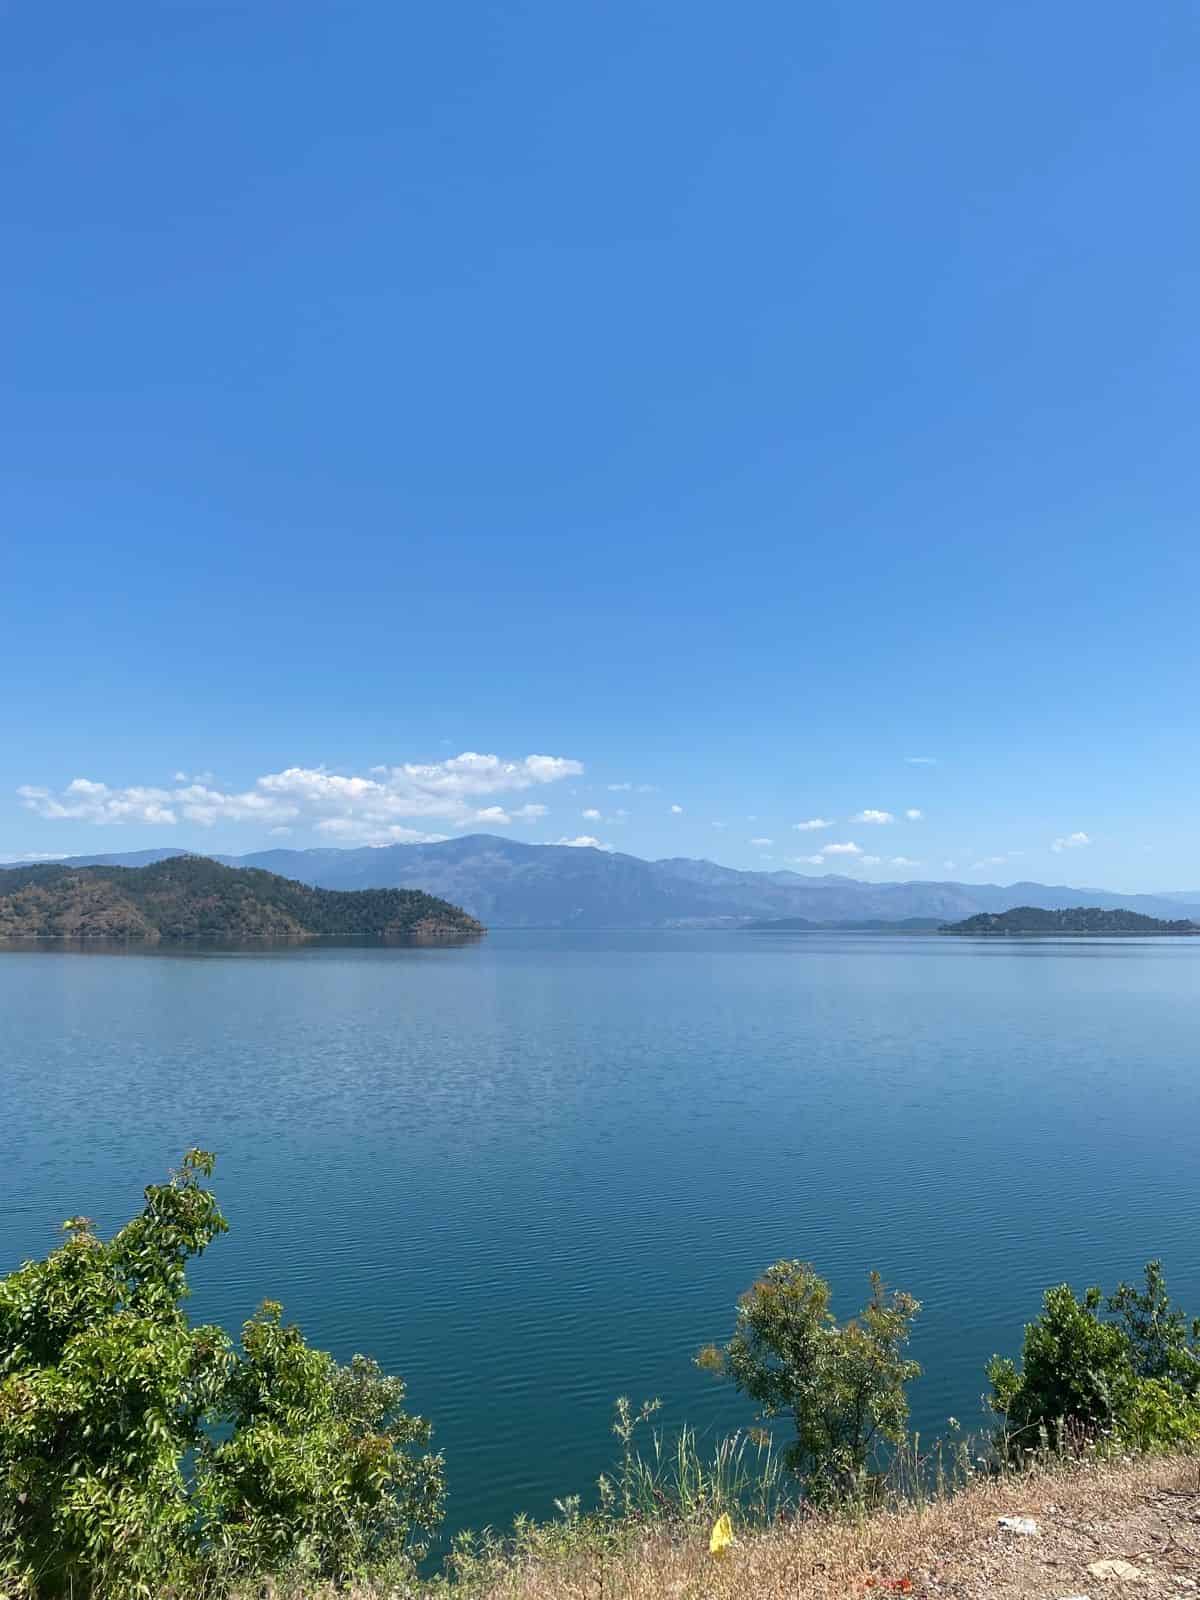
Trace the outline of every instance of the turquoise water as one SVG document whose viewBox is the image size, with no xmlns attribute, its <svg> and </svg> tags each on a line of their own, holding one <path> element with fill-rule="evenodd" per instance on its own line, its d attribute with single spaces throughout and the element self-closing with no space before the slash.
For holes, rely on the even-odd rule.
<svg viewBox="0 0 1200 1600">
<path fill-rule="evenodd" d="M 1199 1311 L 1200 941 L 981 942 L 928 938 L 707 933 L 599 935 L 526 932 L 452 949 L 311 948 L 174 954 L 8 953 L 0 956 L 0 1272 L 52 1245 L 60 1219 L 83 1210 L 108 1230 L 137 1209 L 141 1189 L 195 1143 L 219 1152 L 216 1187 L 233 1229 L 197 1267 L 194 1315 L 236 1327 L 263 1296 L 279 1298 L 312 1339 L 344 1357 L 363 1349 L 408 1379 L 412 1406 L 433 1419 L 447 1457 L 453 1524 L 505 1523 L 517 1509 L 550 1515 L 554 1496 L 586 1489 L 610 1460 L 609 1407 L 616 1394 L 664 1397 L 664 1419 L 718 1430 L 748 1418 L 743 1402 L 689 1365 L 698 1344 L 729 1333 L 736 1294 L 779 1255 L 808 1257 L 833 1280 L 840 1311 L 855 1310 L 871 1266 L 924 1301 L 915 1351 L 928 1372 L 914 1390 L 914 1419 L 925 1431 L 979 1421 L 983 1363 L 995 1349 L 1013 1350 L 1047 1283 L 1116 1279 L 1161 1253 L 1174 1291 Z"/>
</svg>

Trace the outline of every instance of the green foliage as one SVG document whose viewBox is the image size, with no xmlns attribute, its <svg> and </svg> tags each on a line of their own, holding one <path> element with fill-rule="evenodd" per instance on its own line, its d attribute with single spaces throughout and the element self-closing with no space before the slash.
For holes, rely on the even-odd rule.
<svg viewBox="0 0 1200 1600">
<path fill-rule="evenodd" d="M 1200 1442 L 1200 1406 L 1176 1384 L 1164 1378 L 1137 1378 L 1119 1422 L 1119 1441 L 1123 1447 L 1146 1453 L 1195 1448 Z"/>
<path fill-rule="evenodd" d="M 399 1411 L 404 1387 L 361 1358 L 345 1369 L 281 1324 L 278 1307 L 268 1307 L 247 1325 L 240 1354 L 218 1327 L 192 1327 L 185 1314 L 186 1265 L 227 1227 L 213 1196 L 200 1182 L 212 1173 L 213 1157 L 193 1150 L 169 1183 L 147 1187 L 143 1212 L 105 1243 L 82 1217 L 65 1223 L 68 1240 L 43 1262 L 28 1262 L 0 1282 L 0 1578 L 31 1597 L 149 1597 L 201 1562 L 257 1572 L 266 1563 L 300 1558 L 321 1573 L 337 1576 L 376 1556 L 404 1550 L 413 1526 L 432 1526 L 441 1511 L 441 1460 L 425 1452 L 429 1427 Z M 220 1444 L 208 1432 L 216 1423 L 226 1425 Z"/>
<path fill-rule="evenodd" d="M 1042 1316 L 1026 1327 L 1020 1369 L 1011 1359 L 994 1356 L 987 1368 L 993 1409 L 1005 1417 L 1005 1443 L 1020 1450 L 1063 1437 L 1092 1442 L 1107 1438 L 1127 1447 L 1148 1450 L 1174 1447 L 1200 1438 L 1200 1358 L 1196 1346 L 1200 1325 L 1189 1322 L 1169 1300 L 1160 1261 L 1146 1265 L 1144 1289 L 1122 1283 L 1107 1302 L 1095 1286 L 1079 1299 L 1066 1283 L 1045 1291 Z"/>
<path fill-rule="evenodd" d="M 84 1217 L 66 1222 L 67 1242 L 42 1262 L 28 1262 L 0 1283 L 0 1571 L 26 1579 L 39 1595 L 86 1594 L 100 1564 L 128 1594 L 151 1594 L 189 1535 L 193 1515 L 181 1465 L 183 1456 L 200 1442 L 203 1419 L 222 1391 L 231 1359 L 227 1341 L 218 1328 L 190 1326 L 179 1304 L 186 1294 L 185 1265 L 227 1227 L 211 1195 L 198 1182 L 212 1170 L 212 1156 L 192 1150 L 169 1184 L 147 1187 L 143 1212 L 104 1244 Z"/>
<path fill-rule="evenodd" d="M 1160 1260 L 1149 1261 L 1144 1270 L 1144 1289 L 1122 1283 L 1108 1301 L 1108 1310 L 1117 1315 L 1129 1341 L 1134 1368 L 1139 1377 L 1163 1379 L 1177 1385 L 1192 1397 L 1200 1391 L 1200 1318 L 1190 1319 L 1170 1301 Z"/>
<path fill-rule="evenodd" d="M 262 870 L 232 868 L 200 856 L 183 855 L 141 867 L 43 865 L 0 870 L 0 937 L 38 937 L 159 939 L 472 934 L 482 932 L 481 925 L 458 908 L 420 891 L 406 889 L 320 890 Z"/>
<path fill-rule="evenodd" d="M 441 1519 L 444 1488 L 441 1458 L 427 1453 L 430 1424 L 402 1412 L 403 1381 L 385 1376 L 376 1363 L 358 1355 L 345 1369 L 324 1352 L 307 1347 L 297 1327 L 283 1325 L 280 1306 L 268 1301 L 243 1329 L 242 1358 L 233 1369 L 223 1397 L 223 1413 L 232 1430 L 227 1440 L 204 1446 L 199 1466 L 197 1499 L 209 1540 L 227 1569 L 249 1572 L 272 1571 L 291 1561 L 320 1574 L 361 1572 L 404 1554 L 419 1555 L 422 1547 L 409 1548 L 414 1525 L 430 1529 Z"/>
<path fill-rule="evenodd" d="M 1134 1379 L 1128 1342 L 1120 1328 L 1099 1318 L 1100 1292 L 1092 1289 L 1080 1300 L 1066 1284 L 1045 1291 L 1043 1316 L 1026 1327 L 1021 1372 L 1008 1360 L 994 1356 L 986 1371 L 993 1388 L 992 1407 L 1006 1414 L 1012 1430 L 1025 1435 L 1065 1422 L 1094 1434 L 1110 1430 L 1128 1402 Z"/>
<path fill-rule="evenodd" d="M 908 1413 L 905 1385 L 920 1374 L 919 1365 L 902 1354 L 920 1305 L 908 1294 L 886 1291 L 877 1273 L 871 1275 L 871 1296 L 860 1317 L 839 1325 L 829 1310 L 830 1288 L 811 1266 L 794 1260 L 777 1262 L 739 1300 L 734 1335 L 724 1348 L 710 1346 L 698 1353 L 697 1364 L 731 1379 L 738 1389 L 757 1401 L 765 1418 L 791 1414 L 797 1434 L 785 1457 L 790 1468 L 804 1478 L 809 1496 L 824 1501 L 861 1493 L 882 1449 L 904 1439 Z"/>
</svg>

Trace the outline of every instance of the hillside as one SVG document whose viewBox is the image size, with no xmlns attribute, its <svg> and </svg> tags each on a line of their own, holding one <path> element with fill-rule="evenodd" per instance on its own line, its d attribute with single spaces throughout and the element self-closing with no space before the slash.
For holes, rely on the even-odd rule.
<svg viewBox="0 0 1200 1600">
<path fill-rule="evenodd" d="M 229 866 L 261 869 L 323 889 L 416 888 L 461 907 L 490 926 L 601 929 L 736 927 L 764 919 L 801 918 L 818 924 L 899 923 L 916 917 L 937 924 L 1026 905 L 1063 910 L 1083 903 L 1170 918 L 1200 913 L 1200 904 L 1163 896 L 1123 895 L 1087 888 L 1024 882 L 1007 885 L 928 881 L 872 883 L 833 874 L 804 874 L 790 870 L 746 871 L 682 857 L 651 861 L 618 852 L 531 843 L 479 833 L 436 843 L 350 848 L 282 849 L 219 859 Z M 102 859 L 105 865 L 143 865 L 147 855 L 179 854 L 166 851 Z M 68 861 L 72 867 L 93 864 L 94 856 Z"/>
<path fill-rule="evenodd" d="M 318 889 L 260 870 L 235 869 L 199 856 L 183 855 L 140 867 L 47 865 L 0 870 L 0 938 L 114 938 L 153 941 L 198 938 L 292 938 L 364 936 L 403 936 L 426 938 L 483 933 L 481 925 L 454 906 L 416 890 L 384 889 L 343 892 Z"/>
<path fill-rule="evenodd" d="M 1008 936 L 1038 934 L 1134 935 L 1200 935 L 1200 925 L 1187 920 L 1154 918 L 1126 910 L 1084 906 L 1055 910 L 1022 905 L 1002 913 L 981 913 L 954 924 L 943 926 L 939 931 L 949 934 Z"/>
</svg>

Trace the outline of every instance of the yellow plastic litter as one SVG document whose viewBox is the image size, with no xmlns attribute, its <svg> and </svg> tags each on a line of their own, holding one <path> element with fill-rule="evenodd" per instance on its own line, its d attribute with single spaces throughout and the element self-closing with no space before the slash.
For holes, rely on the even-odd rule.
<svg viewBox="0 0 1200 1600">
<path fill-rule="evenodd" d="M 726 1513 L 721 1516 L 714 1525 L 710 1537 L 710 1553 L 715 1557 L 724 1557 L 734 1542 L 734 1536 L 730 1516 Z"/>
</svg>

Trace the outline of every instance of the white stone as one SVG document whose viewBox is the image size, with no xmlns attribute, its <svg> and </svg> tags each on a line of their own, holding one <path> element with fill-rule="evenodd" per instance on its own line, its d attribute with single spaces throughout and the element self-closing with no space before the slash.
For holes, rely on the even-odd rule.
<svg viewBox="0 0 1200 1600">
<path fill-rule="evenodd" d="M 1024 1536 L 1033 1536 L 1038 1534 L 1038 1525 L 1033 1518 L 1025 1516 L 1006 1516 L 998 1518 L 998 1527 L 1000 1531 L 1012 1533 Z"/>
</svg>

